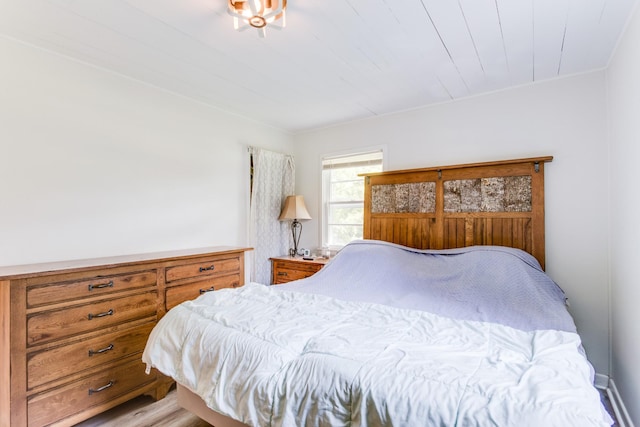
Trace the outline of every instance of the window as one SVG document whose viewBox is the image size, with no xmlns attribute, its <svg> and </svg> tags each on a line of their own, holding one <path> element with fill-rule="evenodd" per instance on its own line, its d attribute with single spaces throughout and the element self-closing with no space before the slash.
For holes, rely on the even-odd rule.
<svg viewBox="0 0 640 427">
<path fill-rule="evenodd" d="M 335 249 L 342 247 L 352 240 L 363 238 L 364 179 L 358 174 L 383 171 L 383 150 L 378 150 L 347 155 L 322 158 L 322 204 L 323 208 L 322 229 L 322 245 Z"/>
</svg>

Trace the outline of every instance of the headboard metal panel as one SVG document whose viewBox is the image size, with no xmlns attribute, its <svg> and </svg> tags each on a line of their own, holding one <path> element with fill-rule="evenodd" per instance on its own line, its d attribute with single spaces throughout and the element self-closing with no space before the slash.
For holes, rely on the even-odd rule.
<svg viewBox="0 0 640 427">
<path fill-rule="evenodd" d="M 552 161 L 552 156 L 543 157 L 385 172 L 365 174 L 364 238 L 382 240 L 422 249 L 438 249 L 455 248 L 476 245 L 498 245 L 519 248 L 533 255 L 545 268 L 544 189 L 544 163 Z"/>
</svg>

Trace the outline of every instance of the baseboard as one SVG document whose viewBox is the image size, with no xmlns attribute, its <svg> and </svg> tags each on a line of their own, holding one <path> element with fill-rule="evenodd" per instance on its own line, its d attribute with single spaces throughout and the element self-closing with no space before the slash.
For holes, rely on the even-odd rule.
<svg viewBox="0 0 640 427">
<path fill-rule="evenodd" d="M 608 375 L 598 374 L 596 372 L 594 382 L 595 387 L 602 390 L 606 390 L 608 387 L 609 383 L 609 379 Z"/>
<path fill-rule="evenodd" d="M 606 391 L 609 398 L 617 419 L 620 427 L 634 427 L 634 425 L 619 394 L 614 381 L 610 378 Z"/>
</svg>

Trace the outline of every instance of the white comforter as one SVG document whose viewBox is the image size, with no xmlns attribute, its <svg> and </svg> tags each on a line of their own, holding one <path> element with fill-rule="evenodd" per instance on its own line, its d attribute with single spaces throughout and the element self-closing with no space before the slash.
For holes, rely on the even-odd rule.
<svg viewBox="0 0 640 427">
<path fill-rule="evenodd" d="M 592 369 L 580 349 L 580 339 L 576 333 L 548 330 L 527 332 L 492 323 L 456 320 L 421 311 L 400 309 L 378 304 L 344 301 L 325 296 L 275 290 L 253 283 L 239 289 L 216 291 L 174 308 L 159 323 L 149 338 L 142 360 L 198 394 L 211 409 L 254 426 L 318 426 L 564 426 L 610 426 L 610 418 L 603 410 L 597 391 L 592 386 Z"/>
</svg>

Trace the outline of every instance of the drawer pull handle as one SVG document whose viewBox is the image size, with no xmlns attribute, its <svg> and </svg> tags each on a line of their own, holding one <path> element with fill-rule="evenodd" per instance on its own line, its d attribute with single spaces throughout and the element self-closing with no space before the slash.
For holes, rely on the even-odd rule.
<svg viewBox="0 0 640 427">
<path fill-rule="evenodd" d="M 88 319 L 91 320 L 95 318 L 105 317 L 106 316 L 110 316 L 114 314 L 114 310 L 112 309 L 109 310 L 109 311 L 101 313 L 95 314 L 88 314 Z"/>
<path fill-rule="evenodd" d="M 88 392 L 89 392 L 89 395 L 93 395 L 92 394 L 101 392 L 111 387 L 115 384 L 115 380 L 111 380 L 110 382 L 105 385 L 97 388 L 98 389 L 94 389 L 90 388 Z"/>
<path fill-rule="evenodd" d="M 280 276 L 287 276 L 287 272 L 278 272 L 277 275 Z"/>
<path fill-rule="evenodd" d="M 102 284 L 89 284 L 88 286 L 88 290 L 91 291 L 94 289 L 100 289 L 112 287 L 114 286 L 114 282 L 112 281 L 110 281 L 110 282 Z"/>
<path fill-rule="evenodd" d="M 113 349 L 115 345 L 111 344 L 110 345 L 102 349 L 98 350 L 95 351 L 90 349 L 88 352 L 89 356 L 90 357 L 94 355 L 95 354 L 99 354 L 104 353 Z"/>
<path fill-rule="evenodd" d="M 213 271 L 215 267 L 216 266 L 212 265 L 209 267 L 201 267 L 199 268 L 199 272 L 209 271 Z"/>
<path fill-rule="evenodd" d="M 211 288 L 205 289 L 200 289 L 199 292 L 201 294 L 208 293 L 206 292 L 211 292 L 215 290 L 214 287 L 214 286 L 209 287 Z"/>
</svg>

